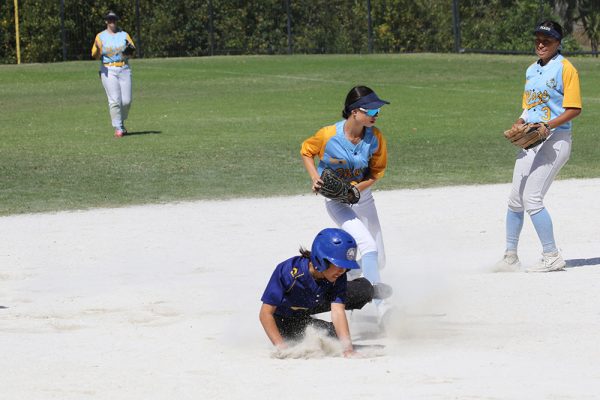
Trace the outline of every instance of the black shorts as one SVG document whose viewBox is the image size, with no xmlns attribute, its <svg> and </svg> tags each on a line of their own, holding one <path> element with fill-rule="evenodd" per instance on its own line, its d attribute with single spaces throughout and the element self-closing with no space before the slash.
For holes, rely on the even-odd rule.
<svg viewBox="0 0 600 400">
<path fill-rule="evenodd" d="M 314 318 L 310 315 L 331 311 L 331 303 L 326 303 L 319 307 L 291 316 L 282 316 L 274 314 L 275 321 L 281 334 L 285 339 L 290 340 L 298 339 L 302 338 L 307 327 L 310 326 L 327 331 L 328 335 L 333 337 L 337 337 L 333 323 Z M 362 309 L 362 307 L 373 299 L 373 287 L 369 281 L 365 278 L 359 278 L 352 281 L 347 282 L 346 302 L 345 305 L 346 310 Z"/>
</svg>

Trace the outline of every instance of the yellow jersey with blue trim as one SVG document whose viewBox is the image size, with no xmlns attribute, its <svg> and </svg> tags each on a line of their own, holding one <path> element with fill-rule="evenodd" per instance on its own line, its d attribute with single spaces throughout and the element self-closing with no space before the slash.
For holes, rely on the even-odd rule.
<svg viewBox="0 0 600 400">
<path fill-rule="evenodd" d="M 128 42 L 134 46 L 133 40 L 131 38 L 125 31 L 120 31 L 113 33 L 109 33 L 107 29 L 97 34 L 92 49 L 92 57 L 96 58 L 100 57 L 102 64 L 120 66 L 127 64 L 128 57 L 122 54 L 125 49 Z"/>
<path fill-rule="evenodd" d="M 578 73 L 574 66 L 559 53 L 543 66 L 539 61 L 529 66 L 526 72 L 526 80 L 522 103 L 523 110 L 527 110 L 527 122 L 547 122 L 564 113 L 566 108 L 582 108 L 579 78 Z M 555 132 L 560 131 L 571 131 L 572 125 L 570 121 L 552 130 Z"/>
<path fill-rule="evenodd" d="M 301 148 L 301 155 L 313 158 L 317 156 L 320 158 L 317 168 L 320 175 L 325 168 L 331 168 L 347 182 L 359 182 L 370 178 L 379 179 L 384 176 L 387 163 L 387 147 L 385 139 L 381 131 L 375 127 L 365 127 L 363 139 L 355 145 L 347 139 L 344 132 L 345 119 L 333 125 L 327 126 L 320 129 L 315 134 L 304 141 Z"/>
</svg>

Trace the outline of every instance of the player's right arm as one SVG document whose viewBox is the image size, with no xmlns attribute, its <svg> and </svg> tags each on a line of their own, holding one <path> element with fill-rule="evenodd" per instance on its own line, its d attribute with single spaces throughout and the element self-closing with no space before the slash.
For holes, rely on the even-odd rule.
<svg viewBox="0 0 600 400">
<path fill-rule="evenodd" d="M 331 303 L 331 316 L 332 322 L 335 328 L 336 333 L 343 347 L 343 353 L 344 357 L 352 357 L 357 355 L 353 347 L 348 323 L 345 311 L 345 303 Z"/>
<path fill-rule="evenodd" d="M 95 38 L 91 53 L 92 53 L 92 58 L 97 59 L 99 59 L 102 55 L 102 43 L 100 38 L 100 34 L 97 34 Z"/>
<path fill-rule="evenodd" d="M 274 317 L 276 306 L 271 305 L 269 304 L 263 303 L 260 310 L 259 315 L 259 319 L 269 339 L 271 340 L 272 344 L 278 348 L 286 348 L 287 346 L 276 324 Z"/>
<path fill-rule="evenodd" d="M 312 181 L 312 191 L 316 192 L 322 187 L 323 181 L 321 180 L 314 162 L 314 158 L 302 154 L 302 159 L 304 166 L 308 173 Z"/>
<path fill-rule="evenodd" d="M 305 168 L 310 176 L 312 183 L 312 191 L 316 193 L 323 183 L 318 172 L 318 170 L 315 164 L 315 157 L 323 157 L 326 144 L 330 137 L 335 134 L 335 127 L 325 127 L 316 132 L 315 134 L 307 139 L 302 143 L 301 152 L 302 160 Z"/>
</svg>

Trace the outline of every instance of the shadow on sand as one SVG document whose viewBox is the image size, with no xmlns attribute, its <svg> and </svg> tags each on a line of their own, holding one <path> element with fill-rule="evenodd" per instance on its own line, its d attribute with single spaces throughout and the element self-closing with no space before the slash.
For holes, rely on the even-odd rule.
<svg viewBox="0 0 600 400">
<path fill-rule="evenodd" d="M 600 265 L 600 257 L 594 257 L 596 258 L 580 259 L 571 259 L 565 260 L 566 264 L 566 268 L 579 267 L 583 266 L 596 265 Z"/>
</svg>

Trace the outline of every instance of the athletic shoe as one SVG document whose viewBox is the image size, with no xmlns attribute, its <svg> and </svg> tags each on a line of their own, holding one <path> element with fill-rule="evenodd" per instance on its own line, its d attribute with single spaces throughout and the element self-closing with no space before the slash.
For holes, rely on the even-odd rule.
<svg viewBox="0 0 600 400">
<path fill-rule="evenodd" d="M 373 298 L 376 299 L 385 299 L 389 297 L 393 294 L 393 290 L 391 286 L 381 282 L 378 283 L 374 284 L 373 285 L 374 293 Z"/>
<path fill-rule="evenodd" d="M 517 255 L 517 251 L 507 251 L 504 255 L 503 259 L 496 263 L 493 269 L 493 272 L 516 272 L 520 270 L 521 264 Z"/>
<path fill-rule="evenodd" d="M 398 308 L 382 299 L 382 301 L 376 305 L 377 310 L 378 322 L 379 328 L 383 331 L 390 330 L 395 322 L 396 319 L 395 316 L 398 315 Z"/>
<path fill-rule="evenodd" d="M 527 269 L 526 272 L 548 272 L 564 270 L 566 263 L 558 251 L 551 253 L 542 253 L 542 259 L 535 265 Z"/>
<path fill-rule="evenodd" d="M 125 126 L 123 125 L 121 128 L 121 130 L 123 134 L 123 136 L 128 134 L 128 132 Z"/>
<path fill-rule="evenodd" d="M 122 130 L 118 129 L 116 129 L 114 135 L 117 138 L 121 138 L 123 135 L 124 134 Z"/>
</svg>

